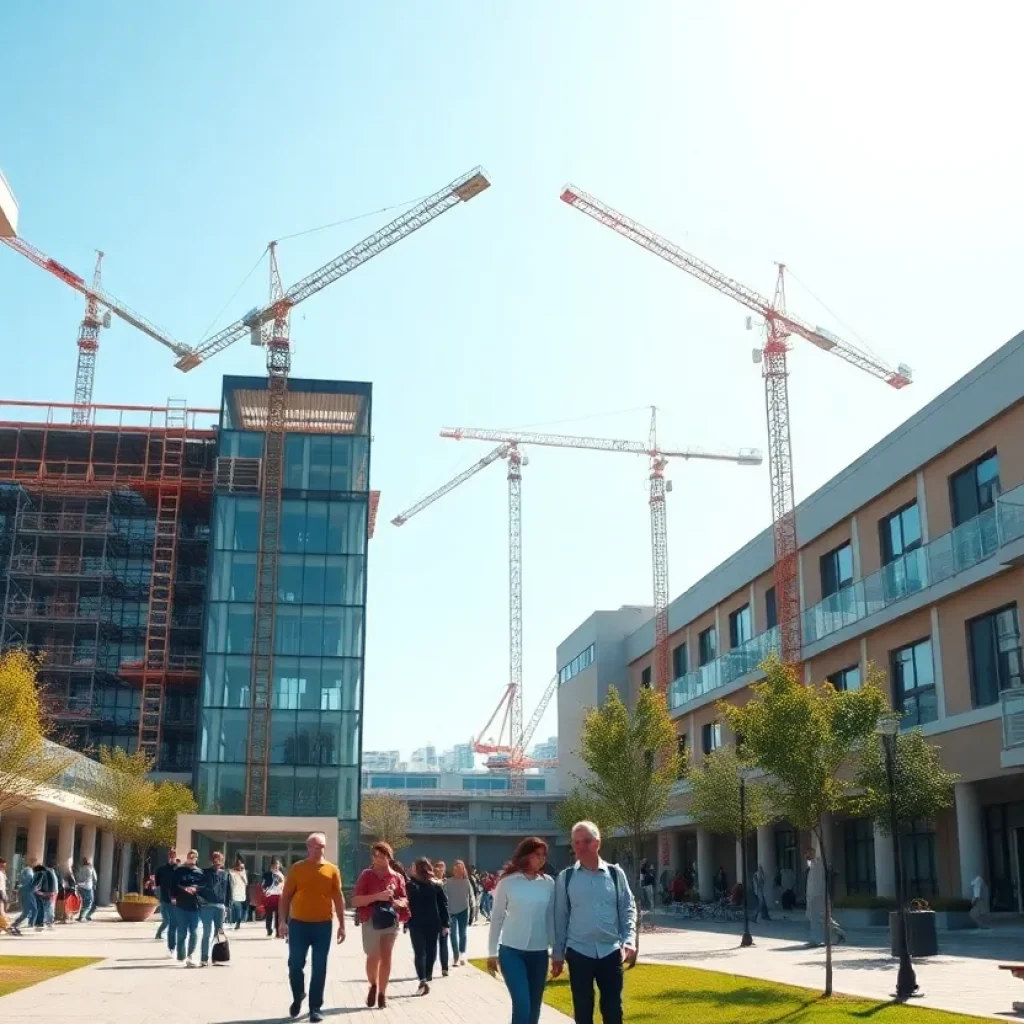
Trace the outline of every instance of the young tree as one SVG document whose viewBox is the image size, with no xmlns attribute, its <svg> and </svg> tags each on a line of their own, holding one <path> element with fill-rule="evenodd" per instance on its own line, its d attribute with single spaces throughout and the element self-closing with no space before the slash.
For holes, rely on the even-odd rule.
<svg viewBox="0 0 1024 1024">
<path fill-rule="evenodd" d="M 78 755 L 48 740 L 51 733 L 39 696 L 37 685 L 38 661 L 23 650 L 11 649 L 0 654 L 0 815 L 6 814 L 26 802 L 39 796 L 42 790 L 57 783 L 60 775 L 76 761 Z"/>
<path fill-rule="evenodd" d="M 175 844 L 177 835 L 177 817 L 181 814 L 194 814 L 198 807 L 191 789 L 186 785 L 169 781 L 163 781 L 153 786 L 151 809 L 140 833 L 137 872 L 138 890 L 142 891 L 144 883 L 144 860 L 153 847 L 170 847 Z"/>
<path fill-rule="evenodd" d="M 587 820 L 595 823 L 603 835 L 610 834 L 621 826 L 621 822 L 616 819 L 610 807 L 595 795 L 577 785 L 557 804 L 554 813 L 556 822 L 561 832 L 568 836 L 576 822 Z"/>
<path fill-rule="evenodd" d="M 412 845 L 407 833 L 411 830 L 411 819 L 408 803 L 400 798 L 383 794 L 370 794 L 362 798 L 361 820 L 369 837 L 365 845 L 383 841 L 389 844 L 395 852 Z"/>
<path fill-rule="evenodd" d="M 826 880 L 831 876 L 831 853 L 825 841 L 824 817 L 847 804 L 854 784 L 849 770 L 857 751 L 873 738 L 879 719 L 889 708 L 881 686 L 884 677 L 871 665 L 862 689 L 854 691 L 837 691 L 829 684 L 806 686 L 799 681 L 795 669 L 772 656 L 762 664 L 766 680 L 751 687 L 754 697 L 743 707 L 719 701 L 718 709 L 733 731 L 744 737 L 741 753 L 744 762 L 761 768 L 769 776 L 768 793 L 774 810 L 798 829 L 811 831 L 818 841 Z M 826 926 L 826 971 L 824 996 L 833 995 L 831 928 Z M 824 912 L 826 925 L 831 919 L 830 888 L 826 881 Z"/>
</svg>

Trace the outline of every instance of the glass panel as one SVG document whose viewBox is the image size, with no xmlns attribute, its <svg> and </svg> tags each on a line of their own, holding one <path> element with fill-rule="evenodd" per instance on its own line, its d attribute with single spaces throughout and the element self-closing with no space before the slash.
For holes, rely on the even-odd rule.
<svg viewBox="0 0 1024 1024">
<path fill-rule="evenodd" d="M 338 817 L 338 770 L 329 768 L 321 768 L 317 774 L 317 814 L 323 816 Z"/>
<path fill-rule="evenodd" d="M 969 637 L 971 661 L 971 671 L 974 688 L 975 707 L 985 706 L 993 704 L 998 700 L 998 674 L 991 616 L 986 616 L 969 623 Z"/>
<path fill-rule="evenodd" d="M 206 649 L 208 654 L 226 652 L 227 648 L 227 610 L 229 606 L 225 603 L 212 603 L 208 606 L 207 615 L 207 628 Z"/>
<path fill-rule="evenodd" d="M 294 747 L 288 761 L 298 764 L 318 764 L 326 757 L 325 763 L 332 763 L 335 744 L 329 732 L 325 735 L 321 735 L 319 712 L 299 712 L 296 722 Z"/>
<path fill-rule="evenodd" d="M 275 710 L 271 714 L 270 745 L 270 762 L 276 764 L 296 764 L 295 747 L 296 712 Z"/>
<path fill-rule="evenodd" d="M 364 604 L 364 583 L 365 557 L 356 555 L 331 555 L 327 557 L 324 599 L 324 604 Z"/>
<path fill-rule="evenodd" d="M 201 721 L 201 748 L 200 759 L 204 761 L 227 762 L 245 762 L 247 754 L 248 732 L 248 711 L 237 710 L 203 709 Z"/>
<path fill-rule="evenodd" d="M 293 813 L 297 815 L 312 816 L 318 814 L 318 772 L 316 768 L 300 768 L 295 768 L 295 787 Z"/>
<path fill-rule="evenodd" d="M 226 765 L 222 764 L 216 770 L 216 786 L 212 808 L 213 813 L 230 814 L 239 814 L 244 813 L 245 777 L 245 767 L 238 765 Z"/>
<path fill-rule="evenodd" d="M 234 525 L 231 547 L 235 550 L 257 551 L 259 546 L 259 533 L 260 511 L 258 498 L 235 498 L 230 500 L 235 504 Z M 218 498 L 218 503 L 224 499 Z"/>
<path fill-rule="evenodd" d="M 273 662 L 272 707 L 283 710 L 295 710 L 299 707 L 303 694 L 303 681 L 300 677 L 299 661 L 298 657 L 276 657 Z"/>
<path fill-rule="evenodd" d="M 306 503 L 298 499 L 284 499 L 281 503 L 281 515 L 279 548 L 280 552 L 303 552 L 304 544 L 306 513 Z"/>
<path fill-rule="evenodd" d="M 302 607 L 300 654 L 307 656 L 318 656 L 322 653 L 334 653 L 323 651 L 325 620 L 325 610 L 322 606 Z"/>
<path fill-rule="evenodd" d="M 326 553 L 328 549 L 328 503 L 321 501 L 309 501 L 307 509 L 306 534 L 305 551 L 313 553 Z"/>
<path fill-rule="evenodd" d="M 332 437 L 331 477 L 331 489 L 335 491 L 347 491 L 352 489 L 351 476 L 352 446 L 352 439 L 345 437 Z"/>
<path fill-rule="evenodd" d="M 327 436 L 314 436 L 309 439 L 310 458 L 309 463 L 309 489 L 323 491 L 330 489 L 331 475 L 331 438 Z"/>
<path fill-rule="evenodd" d="M 278 566 L 278 602 L 297 603 L 301 601 L 303 585 L 303 557 L 299 555 L 280 555 Z"/>
<path fill-rule="evenodd" d="M 227 652 L 234 654 L 247 654 L 252 653 L 254 624 L 254 604 L 233 604 L 228 605 L 227 632 Z"/>
<path fill-rule="evenodd" d="M 352 710 L 358 708 L 360 668 L 360 662 L 355 659 L 342 659 L 324 658 L 322 664 L 320 699 L 321 710 Z"/>
<path fill-rule="evenodd" d="M 284 465 L 285 469 L 283 487 L 290 489 L 298 490 L 307 488 L 307 477 L 306 468 L 304 464 L 306 455 L 308 438 L 301 435 L 287 434 L 285 440 Z"/>
<path fill-rule="evenodd" d="M 300 655 L 301 642 L 301 619 L 299 606 L 280 605 L 276 610 L 275 617 L 275 630 L 274 653 L 278 655 Z"/>
<path fill-rule="evenodd" d="M 362 653 L 362 607 L 327 607 L 318 609 L 322 621 L 323 653 L 326 657 L 360 657 Z"/>
<path fill-rule="evenodd" d="M 233 601 L 254 601 L 256 594 L 256 565 L 257 557 L 256 553 L 236 552 L 229 556 L 225 553 L 224 558 L 230 557 L 229 588 L 226 597 Z"/>
<path fill-rule="evenodd" d="M 334 554 L 363 554 L 365 550 L 366 528 L 366 501 L 337 501 L 330 504 L 327 552 Z"/>
<path fill-rule="evenodd" d="M 304 604 L 320 605 L 324 603 L 326 565 L 327 556 L 321 555 L 305 555 L 302 595 L 302 600 Z"/>
<path fill-rule="evenodd" d="M 274 815 L 292 815 L 294 811 L 294 769 L 290 767 L 273 766 L 268 770 L 267 791 L 267 813 Z"/>
</svg>

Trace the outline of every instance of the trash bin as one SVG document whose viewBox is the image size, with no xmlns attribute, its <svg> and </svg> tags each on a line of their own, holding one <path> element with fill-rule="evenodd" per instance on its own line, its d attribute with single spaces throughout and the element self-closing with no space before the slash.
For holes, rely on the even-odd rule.
<svg viewBox="0 0 1024 1024">
<path fill-rule="evenodd" d="M 935 911 L 910 909 L 906 913 L 908 932 L 908 947 L 912 957 L 921 957 L 937 955 L 938 951 L 936 919 Z M 897 910 L 889 913 L 889 921 L 891 941 L 891 955 L 898 958 L 901 952 L 904 915 Z"/>
</svg>

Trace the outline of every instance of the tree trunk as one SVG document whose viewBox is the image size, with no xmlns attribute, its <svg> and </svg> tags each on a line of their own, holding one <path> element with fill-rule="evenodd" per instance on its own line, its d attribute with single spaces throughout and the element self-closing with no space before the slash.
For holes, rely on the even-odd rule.
<svg viewBox="0 0 1024 1024">
<path fill-rule="evenodd" d="M 639 887 L 637 882 L 640 860 L 640 852 L 642 845 L 642 836 L 633 832 L 630 843 L 632 864 L 630 866 L 630 871 L 627 875 L 627 883 L 633 893 L 637 912 L 636 943 L 636 950 L 639 954 L 641 925 L 643 920 L 642 899 L 642 893 L 638 892 Z M 635 959 L 632 966 L 635 967 L 637 962 Z"/>
<path fill-rule="evenodd" d="M 830 864 L 824 836 L 823 821 L 819 819 L 817 834 L 823 867 L 824 879 L 824 920 L 826 960 L 825 965 L 825 980 L 824 997 L 831 997 L 833 993 L 832 932 L 832 920 L 831 879 Z"/>
<path fill-rule="evenodd" d="M 141 844 L 137 844 L 138 859 L 138 863 L 136 876 L 137 880 L 137 893 L 142 894 L 144 890 L 145 858 L 148 849 Z"/>
</svg>

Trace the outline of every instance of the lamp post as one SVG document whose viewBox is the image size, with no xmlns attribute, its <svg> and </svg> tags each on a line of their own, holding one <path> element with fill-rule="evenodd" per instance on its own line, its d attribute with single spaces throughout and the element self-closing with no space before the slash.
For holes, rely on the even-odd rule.
<svg viewBox="0 0 1024 1024">
<path fill-rule="evenodd" d="M 887 715 L 879 720 L 877 731 L 881 736 L 884 750 L 888 788 L 890 828 L 893 842 L 894 870 L 896 878 L 900 920 L 899 966 L 896 989 L 896 1000 L 906 1001 L 917 991 L 918 985 L 909 949 L 908 919 L 899 832 L 899 824 L 897 808 L 895 767 L 896 741 L 900 725 L 899 716 Z"/>
<path fill-rule="evenodd" d="M 739 772 L 739 778 L 741 849 L 742 890 L 744 925 L 744 929 L 741 941 L 741 947 L 751 947 L 754 943 L 750 932 L 748 880 L 747 847 L 746 806 L 746 770 L 741 768 Z"/>
</svg>

